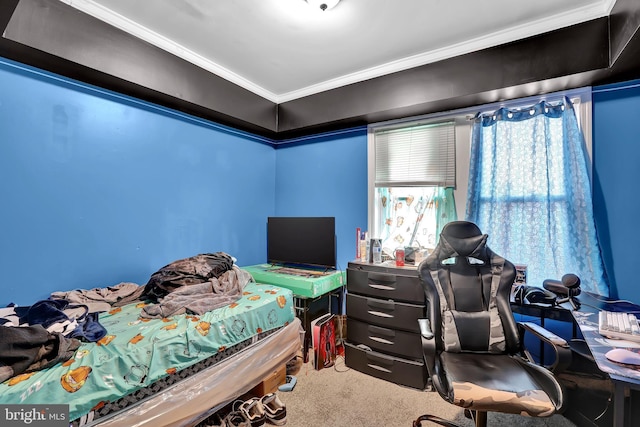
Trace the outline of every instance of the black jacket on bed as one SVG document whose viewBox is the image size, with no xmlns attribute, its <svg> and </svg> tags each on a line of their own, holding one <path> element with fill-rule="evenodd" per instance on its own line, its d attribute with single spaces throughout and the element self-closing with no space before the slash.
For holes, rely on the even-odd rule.
<svg viewBox="0 0 640 427">
<path fill-rule="evenodd" d="M 41 325 L 36 325 L 23 327 L 5 326 L 0 325 L 0 383 L 16 375 L 26 372 L 44 369 L 71 358 L 80 344 L 79 340 L 66 338 L 59 333 L 50 333 Z"/>
</svg>

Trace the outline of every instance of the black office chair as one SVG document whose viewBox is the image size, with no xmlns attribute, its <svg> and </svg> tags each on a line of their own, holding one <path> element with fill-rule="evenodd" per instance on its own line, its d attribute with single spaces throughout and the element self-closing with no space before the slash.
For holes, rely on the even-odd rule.
<svg viewBox="0 0 640 427">
<path fill-rule="evenodd" d="M 486 426 L 488 412 L 511 413 L 539 417 L 546 417 L 562 411 L 564 406 L 563 389 L 552 373 L 567 366 L 572 358 L 567 342 L 533 323 L 516 323 L 510 307 L 510 293 L 515 275 L 514 265 L 492 251 L 487 245 L 487 237 L 473 222 L 455 221 L 444 226 L 437 248 L 419 265 L 419 275 L 427 297 L 427 319 L 420 319 L 424 356 L 432 386 L 446 401 L 465 408 L 465 415 L 475 419 L 476 426 Z M 556 356 L 552 364 L 544 366 L 534 363 L 522 344 L 525 330 L 552 345 Z M 456 424 L 433 415 L 422 415 L 413 422 L 414 427 L 420 427 L 422 421 L 431 421 L 448 427 Z"/>
</svg>

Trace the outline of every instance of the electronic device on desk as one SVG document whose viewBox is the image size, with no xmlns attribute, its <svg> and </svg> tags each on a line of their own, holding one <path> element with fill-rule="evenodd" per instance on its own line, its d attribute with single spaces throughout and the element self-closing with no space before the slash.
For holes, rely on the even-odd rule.
<svg viewBox="0 0 640 427">
<path fill-rule="evenodd" d="M 514 302 L 519 305 L 538 304 L 551 305 L 551 306 L 555 305 L 557 299 L 556 295 L 539 287 L 523 285 L 518 285 L 514 293 Z"/>
<path fill-rule="evenodd" d="M 561 281 L 547 279 L 543 281 L 543 288 L 558 296 L 555 302 L 555 304 L 559 305 L 566 302 L 569 302 L 574 310 L 578 310 L 580 307 L 580 303 L 576 298 L 581 292 L 580 286 L 581 282 L 579 277 L 574 274 L 566 274 L 562 276 Z"/>
<path fill-rule="evenodd" d="M 600 311 L 599 314 L 599 323 L 598 328 L 600 334 L 606 337 L 617 339 L 621 339 L 636 342 L 640 342 L 640 327 L 636 317 L 633 313 L 622 312 Z"/>
<path fill-rule="evenodd" d="M 514 296 L 514 302 L 519 305 L 534 304 L 538 304 L 554 306 L 569 302 L 574 310 L 579 309 L 580 303 L 576 297 L 581 293 L 579 277 L 574 274 L 565 274 L 560 281 L 549 279 L 543 280 L 543 288 L 534 286 L 520 285 L 515 285 Z"/>
<path fill-rule="evenodd" d="M 640 354 L 627 349 L 617 348 L 608 351 L 605 355 L 608 360 L 618 363 L 629 365 L 633 365 L 637 366 L 640 365 Z"/>
<path fill-rule="evenodd" d="M 328 270 L 333 270 L 337 267 L 335 224 L 335 217 L 267 217 L 267 261 L 271 264 L 302 268 L 306 266 Z"/>
</svg>

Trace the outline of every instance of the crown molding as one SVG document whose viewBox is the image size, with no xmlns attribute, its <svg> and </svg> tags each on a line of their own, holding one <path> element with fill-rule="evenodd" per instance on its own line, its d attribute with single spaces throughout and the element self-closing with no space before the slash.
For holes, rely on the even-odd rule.
<svg viewBox="0 0 640 427">
<path fill-rule="evenodd" d="M 96 3 L 92 0 L 58 0 L 149 43 L 208 71 L 274 103 L 278 104 L 373 78 L 424 65 L 536 35 L 608 15 L 615 4 L 615 0 L 603 0 L 599 3 L 582 7 L 571 11 L 492 33 L 487 35 L 449 46 L 387 63 L 356 72 L 283 94 L 276 94 L 211 61 L 179 44 L 148 29 L 115 12 Z"/>
</svg>

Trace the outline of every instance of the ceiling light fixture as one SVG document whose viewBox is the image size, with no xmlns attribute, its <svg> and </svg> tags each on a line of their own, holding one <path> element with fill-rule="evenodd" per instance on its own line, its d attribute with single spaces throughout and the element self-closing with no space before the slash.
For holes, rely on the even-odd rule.
<svg viewBox="0 0 640 427">
<path fill-rule="evenodd" d="M 308 4 L 312 6 L 315 9 L 320 9 L 321 11 L 325 11 L 331 9 L 336 6 L 339 2 L 341 0 L 306 0 Z"/>
</svg>

